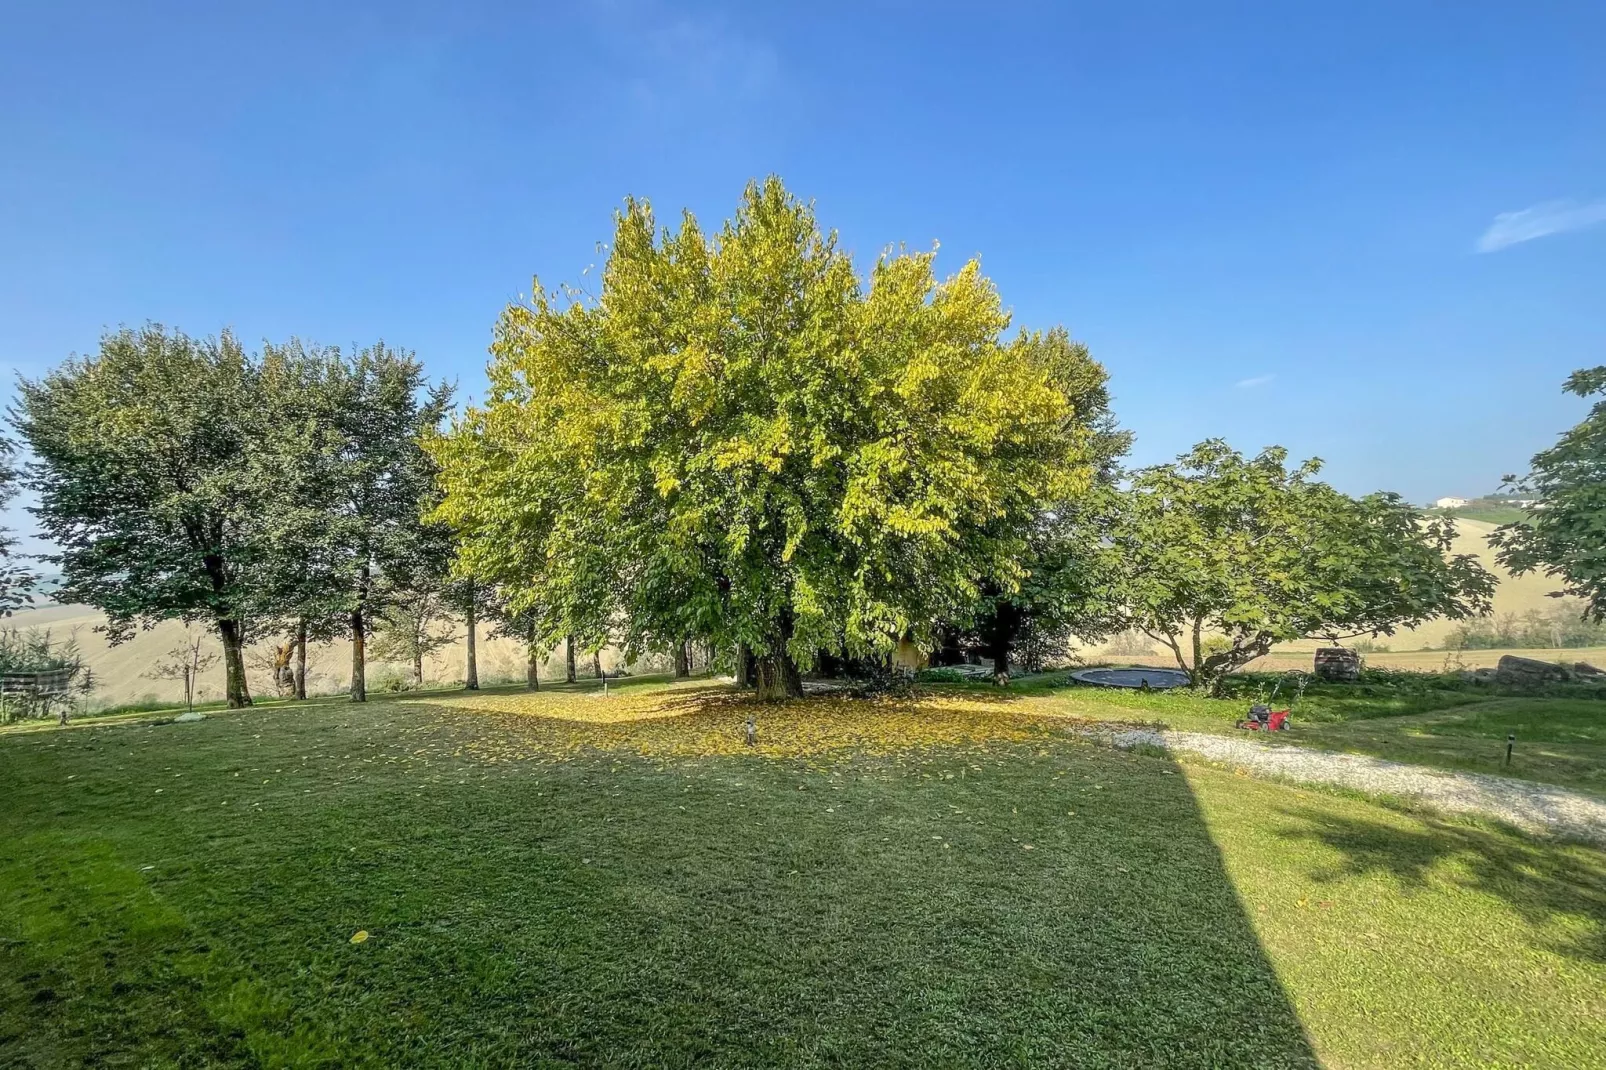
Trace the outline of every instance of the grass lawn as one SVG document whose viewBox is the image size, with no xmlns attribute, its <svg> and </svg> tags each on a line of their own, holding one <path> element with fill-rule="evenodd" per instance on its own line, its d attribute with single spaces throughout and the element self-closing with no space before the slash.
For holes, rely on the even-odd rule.
<svg viewBox="0 0 1606 1070">
<path fill-rule="evenodd" d="M 961 692 L 905 702 L 819 699 L 759 710 L 760 747 L 743 747 L 739 728 L 752 706 L 711 686 L 641 681 L 602 698 L 586 688 L 279 707 L 151 727 L 98 723 L 0 735 L 0 1065 L 813 1066 L 1606 1066 L 1606 854 L 1470 823 L 1434 821 L 1364 802 L 1088 745 L 1065 733 L 1066 696 Z"/>
<path fill-rule="evenodd" d="M 1392 674 L 1388 682 L 1313 685 L 1294 707 L 1291 730 L 1258 738 L 1280 744 L 1350 752 L 1451 770 L 1476 772 L 1554 784 L 1606 796 L 1606 700 L 1599 698 L 1542 697 L 1502 694 L 1495 688 L 1450 684 L 1430 674 Z M 1029 707 L 1085 719 L 1159 723 L 1178 730 L 1247 736 L 1233 726 L 1253 701 L 1270 689 L 1271 676 L 1232 678 L 1233 698 L 1208 699 L 1187 692 L 1147 693 L 1065 686 L 1064 674 L 1045 674 L 1020 680 L 1020 692 Z M 1513 763 L 1505 765 L 1506 738 L 1516 734 Z M 963 693 L 984 694 L 989 684 L 967 684 Z M 1284 693 L 1275 705 L 1285 707 L 1291 695 Z"/>
<path fill-rule="evenodd" d="M 1541 781 L 1606 796 L 1606 701 L 1506 697 L 1420 715 L 1330 723 L 1308 723 L 1277 741 L 1377 756 L 1426 765 Z M 1507 734 L 1516 736 L 1511 765 L 1505 765 Z"/>
</svg>

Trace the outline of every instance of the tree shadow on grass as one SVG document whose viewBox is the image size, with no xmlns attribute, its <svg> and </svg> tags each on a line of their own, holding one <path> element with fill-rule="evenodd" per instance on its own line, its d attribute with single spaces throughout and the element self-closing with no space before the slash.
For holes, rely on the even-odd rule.
<svg viewBox="0 0 1606 1070">
<path fill-rule="evenodd" d="M 41 867 L 0 849 L 0 888 L 25 895 L 39 917 L 68 902 L 94 914 L 95 925 L 63 927 L 57 947 L 30 942 L 30 966 L 0 989 L 31 998 L 27 976 L 49 965 L 72 975 L 51 984 L 68 997 L 30 1011 L 41 1053 L 72 1038 L 71 1022 L 102 1019 L 132 983 L 158 1008 L 198 1023 L 216 1014 L 217 1041 L 259 1052 L 341 1051 L 344 1061 L 389 1065 L 1313 1067 L 1316 1061 L 1298 1018 L 1248 919 L 1185 778 L 1171 761 L 1126 757 L 1053 739 L 937 747 L 903 758 L 848 753 L 826 759 L 707 757 L 688 763 L 615 757 L 490 777 L 469 758 L 438 761 L 423 772 L 344 760 L 385 728 L 344 709 L 326 712 L 334 738 L 315 720 L 276 735 L 219 723 L 197 738 L 153 735 L 147 752 L 72 755 L 38 749 L 12 812 L 49 808 L 55 835 L 102 837 L 122 879 L 88 896 L 82 865 Z M 184 923 L 150 936 L 149 954 L 100 964 L 97 947 L 126 923 L 128 901 L 154 892 Z M 159 1015 L 116 1018 L 91 1055 L 142 1066 L 167 1052 Z M 164 947 L 195 952 L 198 933 L 211 934 L 204 960 L 179 983 L 146 965 Z M 163 802 L 153 814 L 150 787 L 121 770 L 135 759 L 161 776 Z M 243 783 L 230 771 L 243 759 L 271 783 Z M 62 799 L 59 786 L 71 773 L 89 793 Z M 243 1012 L 234 994 L 246 980 L 256 995 Z"/>
<path fill-rule="evenodd" d="M 323 817 L 255 849 L 283 862 L 256 868 L 253 896 L 284 904 L 265 944 L 248 952 L 252 975 L 289 977 L 306 966 L 304 948 L 331 941 L 291 905 L 316 901 L 322 914 L 371 929 L 376 948 L 405 947 L 408 953 L 313 960 L 313 988 L 362 996 L 361 1008 L 338 1001 L 321 1009 L 319 1028 L 357 1033 L 361 1045 L 392 1064 L 451 1063 L 456 1041 L 506 1061 L 709 1066 L 1304 1066 L 1315 1062 L 1296 1013 L 1256 938 L 1185 780 L 1169 763 L 1072 754 L 1046 758 L 1025 748 L 930 753 L 900 772 L 851 756 L 820 770 L 790 761 L 700 760 L 691 776 L 631 763 L 543 772 L 539 798 L 513 780 L 487 785 L 474 806 L 439 795 L 420 814 L 375 807 L 325 826 Z M 303 858 L 353 837 L 353 823 L 369 841 L 396 845 L 344 877 L 308 869 Z M 370 1023 L 396 1020 L 402 1007 L 432 1028 L 398 1036 Z M 448 810 L 452 836 L 419 835 Z"/>
<path fill-rule="evenodd" d="M 1326 810 L 1301 808 L 1282 811 L 1300 821 L 1300 828 L 1283 831 L 1284 838 L 1318 842 L 1342 856 L 1338 867 L 1312 872 L 1313 879 L 1325 881 L 1348 875 L 1387 874 L 1407 893 L 1443 883 L 1497 897 L 1535 928 L 1565 918 L 1584 930 L 1565 940 L 1551 942 L 1555 952 L 1591 962 L 1606 962 L 1606 855 L 1583 846 L 1569 848 L 1526 838 L 1521 834 L 1416 815 L 1413 829 L 1383 820 L 1348 817 Z"/>
</svg>

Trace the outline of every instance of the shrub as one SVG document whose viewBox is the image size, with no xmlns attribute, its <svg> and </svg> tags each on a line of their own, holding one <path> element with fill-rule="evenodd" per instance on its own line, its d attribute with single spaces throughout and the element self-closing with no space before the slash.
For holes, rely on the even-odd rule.
<svg viewBox="0 0 1606 1070">
<path fill-rule="evenodd" d="M 390 667 L 384 667 L 371 674 L 368 684 L 369 689 L 381 693 L 396 693 L 413 690 L 413 683 L 410 675 L 406 675 Z"/>
<path fill-rule="evenodd" d="M 63 641 L 56 641 L 49 630 L 0 629 L 0 674 L 29 674 L 68 670 L 68 688 L 65 692 L 39 695 L 30 693 L 6 694 L 4 704 L 4 720 L 11 721 L 29 718 L 41 718 L 70 711 L 93 686 L 91 675 L 85 667 L 74 635 Z"/>
<path fill-rule="evenodd" d="M 1449 650 L 1503 649 L 1562 649 L 1606 645 L 1606 625 L 1584 619 L 1579 603 L 1569 602 L 1544 611 L 1533 610 L 1521 615 L 1510 613 L 1497 617 L 1469 620 L 1459 625 L 1449 633 L 1444 647 Z"/>
</svg>

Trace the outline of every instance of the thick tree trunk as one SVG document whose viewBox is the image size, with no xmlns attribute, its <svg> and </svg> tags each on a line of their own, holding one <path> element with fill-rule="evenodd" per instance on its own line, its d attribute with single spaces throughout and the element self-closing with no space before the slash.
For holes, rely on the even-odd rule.
<svg viewBox="0 0 1606 1070">
<path fill-rule="evenodd" d="M 778 647 L 774 652 L 758 657 L 756 663 L 756 690 L 758 698 L 763 701 L 777 701 L 790 698 L 802 698 L 803 692 L 801 677 L 795 663 L 783 647 Z"/>
<path fill-rule="evenodd" d="M 994 663 L 994 681 L 1000 686 L 1007 686 L 1009 682 L 1011 652 L 1020 627 L 1020 613 L 1013 603 L 1001 600 L 996 607 L 992 631 L 992 647 Z"/>
<path fill-rule="evenodd" d="M 217 625 L 222 646 L 226 680 L 226 700 L 229 708 L 243 708 L 252 704 L 247 682 L 243 657 L 243 626 L 238 620 L 218 620 Z"/>
<path fill-rule="evenodd" d="M 296 640 L 297 650 L 297 662 L 294 679 L 294 694 L 296 699 L 303 700 L 307 699 L 306 680 L 306 671 L 308 628 L 305 618 L 300 618 L 297 624 Z"/>
<path fill-rule="evenodd" d="M 684 678 L 690 676 L 690 661 L 687 641 L 683 640 L 677 644 L 674 657 L 674 674 L 676 678 Z"/>
<path fill-rule="evenodd" d="M 592 661 L 594 676 L 600 680 L 603 675 L 602 667 L 600 659 L 600 650 L 592 652 Z"/>
<path fill-rule="evenodd" d="M 575 682 L 577 677 L 576 670 L 575 638 L 572 634 L 565 638 L 566 658 L 566 681 L 571 684 Z"/>
<path fill-rule="evenodd" d="M 370 565 L 365 557 L 359 573 L 358 596 L 350 617 L 353 639 L 351 691 L 349 696 L 353 702 L 366 702 L 366 690 L 365 612 L 371 577 Z"/>
<path fill-rule="evenodd" d="M 768 644 L 769 652 L 756 659 L 755 683 L 757 694 L 761 701 L 774 701 L 791 698 L 801 698 L 803 694 L 801 676 L 787 648 L 792 631 L 790 618 L 783 618 L 780 633 L 772 638 Z"/>
<path fill-rule="evenodd" d="M 1007 686 L 1009 681 L 1009 647 L 1002 644 L 995 644 L 993 655 L 994 682 L 1000 686 Z"/>
<path fill-rule="evenodd" d="M 350 690 L 350 700 L 356 702 L 366 702 L 364 613 L 360 607 L 350 613 L 350 625 L 352 633 L 352 664 Z"/>
<path fill-rule="evenodd" d="M 476 592 L 471 584 L 469 591 L 469 595 L 465 611 L 466 621 L 466 654 L 465 689 L 472 690 L 479 689 L 477 669 L 476 634 L 477 623 L 475 602 Z"/>
<path fill-rule="evenodd" d="M 226 680 L 226 700 L 229 708 L 241 708 L 252 705 L 243 660 L 244 624 L 233 611 L 220 608 L 216 623 L 223 648 Z M 229 587 L 222 558 L 214 554 L 207 554 L 203 561 L 215 594 L 222 597 Z M 219 606 L 228 606 L 228 601 L 222 600 Z"/>
<path fill-rule="evenodd" d="M 423 684 L 423 670 L 422 655 L 415 649 L 413 660 L 413 679 L 414 689 L 420 689 Z"/>
<path fill-rule="evenodd" d="M 735 656 L 734 676 L 736 685 L 743 688 L 753 686 L 754 676 L 751 650 L 745 642 L 739 642 L 736 647 Z"/>
<path fill-rule="evenodd" d="M 526 667 L 527 671 L 526 684 L 528 691 L 539 691 L 539 659 L 535 639 L 535 628 L 533 622 L 528 629 L 526 651 L 527 663 Z"/>
</svg>

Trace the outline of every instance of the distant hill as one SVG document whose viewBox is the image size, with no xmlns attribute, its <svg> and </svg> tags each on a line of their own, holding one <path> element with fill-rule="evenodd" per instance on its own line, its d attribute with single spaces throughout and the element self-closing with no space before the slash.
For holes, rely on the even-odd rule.
<svg viewBox="0 0 1606 1070">
<path fill-rule="evenodd" d="M 1468 500 L 1465 504 L 1446 508 L 1436 507 L 1429 509 L 1430 513 L 1497 526 L 1504 524 L 1524 522 L 1529 517 L 1524 507 L 1516 503 L 1522 500 L 1506 496 L 1487 496 Z"/>
</svg>

